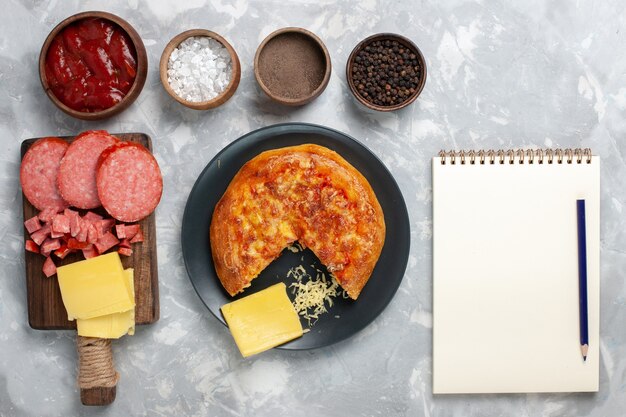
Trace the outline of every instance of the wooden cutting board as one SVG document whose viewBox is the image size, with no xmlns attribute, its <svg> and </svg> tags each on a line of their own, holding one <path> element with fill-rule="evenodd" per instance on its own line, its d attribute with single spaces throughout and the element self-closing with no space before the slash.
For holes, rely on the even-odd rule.
<svg viewBox="0 0 626 417">
<path fill-rule="evenodd" d="M 156 238 L 155 214 L 153 213 L 139 223 L 144 234 L 144 242 L 132 244 L 133 253 L 130 257 L 120 256 L 124 268 L 134 268 L 134 279 L 136 310 L 136 325 L 155 323 L 159 318 L 159 301 Z M 45 330 L 76 329 L 76 321 L 68 321 L 66 310 L 63 303 L 56 275 L 49 278 L 45 276 L 42 270 L 45 258 L 39 254 L 25 251 L 25 261 L 29 325 L 34 329 Z M 141 133 L 112 134 L 122 140 L 140 143 L 152 152 L 152 144 L 149 136 Z M 57 267 L 85 259 L 80 252 L 68 255 L 64 260 L 53 258 Z M 23 197 L 23 214 L 25 220 L 37 215 L 39 211 Z M 23 141 L 21 147 L 21 154 L 22 158 L 31 145 L 40 138 L 34 138 Z M 102 215 L 106 214 L 103 208 L 91 210 Z M 60 137 L 69 143 L 73 142 L 74 137 Z M 24 227 L 24 240 L 30 239 L 27 231 Z M 85 214 L 87 210 L 79 210 L 81 215 Z"/>
</svg>

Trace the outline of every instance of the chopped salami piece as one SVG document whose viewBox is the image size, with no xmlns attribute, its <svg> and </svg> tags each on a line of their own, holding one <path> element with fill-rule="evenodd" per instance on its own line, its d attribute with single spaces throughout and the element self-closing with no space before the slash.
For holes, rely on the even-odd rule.
<svg viewBox="0 0 626 417">
<path fill-rule="evenodd" d="M 44 240 L 39 249 L 40 253 L 44 256 L 49 256 L 52 251 L 60 248 L 61 246 L 61 241 L 58 239 L 47 238 L 49 239 Z"/>
<path fill-rule="evenodd" d="M 128 238 L 123 238 L 119 243 L 120 248 L 131 248 L 131 244 Z"/>
<path fill-rule="evenodd" d="M 118 253 L 125 256 L 131 256 L 133 252 L 132 249 L 123 247 L 121 247 L 118 249 Z"/>
<path fill-rule="evenodd" d="M 33 144 L 25 154 L 21 162 L 20 175 L 20 181 L 23 192 L 27 200 L 39 210 L 44 210 L 48 208 L 55 210 L 55 213 L 62 210 L 69 205 L 61 196 L 57 187 L 57 179 L 60 163 L 69 145 L 60 138 L 42 138 Z"/>
<path fill-rule="evenodd" d="M 52 231 L 55 232 L 64 234 L 65 233 L 70 233 L 70 218 L 63 214 L 58 214 L 53 217 L 52 224 Z"/>
<path fill-rule="evenodd" d="M 64 210 L 64 215 L 69 218 L 70 226 L 70 232 L 73 237 L 75 237 L 79 230 L 79 222 L 80 216 L 78 212 L 74 210 L 68 208 Z"/>
<path fill-rule="evenodd" d="M 51 230 L 50 237 L 53 238 L 59 238 L 64 237 L 64 233 L 62 232 L 57 232 L 53 230 Z"/>
<path fill-rule="evenodd" d="M 125 225 L 123 224 L 119 224 L 115 226 L 116 231 L 116 235 L 118 238 L 119 239 L 126 239 L 127 235 L 126 237 Z"/>
<path fill-rule="evenodd" d="M 140 229 L 130 241 L 132 243 L 136 243 L 143 242 L 144 240 L 143 234 L 141 230 Z"/>
<path fill-rule="evenodd" d="M 48 256 L 45 261 L 43 265 L 43 270 L 44 274 L 48 277 L 50 277 L 56 274 L 56 267 L 53 261 L 50 256 Z"/>
<path fill-rule="evenodd" d="M 38 230 L 31 234 L 31 238 L 37 245 L 41 245 L 48 236 L 50 235 L 51 229 L 50 225 L 47 224 L 43 226 Z"/>
<path fill-rule="evenodd" d="M 78 241 L 82 242 L 86 242 L 87 240 L 88 233 L 89 227 L 91 223 L 83 218 L 84 219 L 79 219 L 79 230 L 76 236 L 75 236 Z"/>
<path fill-rule="evenodd" d="M 75 238 L 70 238 L 67 243 L 68 248 L 73 249 L 85 249 L 91 246 L 93 246 L 92 245 L 86 242 L 82 242 L 78 240 Z"/>
<path fill-rule="evenodd" d="M 54 217 L 58 212 L 57 209 L 53 208 L 46 208 L 39 213 L 38 216 L 41 221 L 45 223 L 50 223 Z"/>
<path fill-rule="evenodd" d="M 104 219 L 97 222 L 96 225 L 99 239 L 101 237 L 105 234 L 110 231 L 115 224 L 115 220 L 113 219 L 107 218 L 109 219 Z"/>
<path fill-rule="evenodd" d="M 88 221 L 91 222 L 98 221 L 103 219 L 103 217 L 93 212 L 89 211 L 83 216 L 83 219 Z"/>
<path fill-rule="evenodd" d="M 149 151 L 142 145 L 130 142 L 121 142 L 110 147 L 103 152 L 98 163 L 97 176 L 97 184 L 98 192 L 102 205 L 113 218 L 125 222 L 133 222 L 143 219 L 152 213 L 161 199 L 163 184 L 161 173 L 157 161 Z"/>
<path fill-rule="evenodd" d="M 125 230 L 126 238 L 131 239 L 138 233 L 141 229 L 139 224 L 133 224 L 129 225 L 125 225 Z"/>
<path fill-rule="evenodd" d="M 105 131 L 87 131 L 80 134 L 69 146 L 60 163 L 57 183 L 60 194 L 70 205 L 83 209 L 97 208 L 101 205 L 98 195 L 96 183 L 96 168 L 98 160 L 102 151 L 120 140 L 110 135 Z"/>
<path fill-rule="evenodd" d="M 38 230 L 42 227 L 40 222 L 38 216 L 34 216 L 24 222 L 24 225 L 30 235 L 31 234 Z"/>
<path fill-rule="evenodd" d="M 119 241 L 112 232 L 108 232 L 96 242 L 95 245 L 99 253 L 101 254 L 105 252 L 111 248 L 119 243 Z"/>
<path fill-rule="evenodd" d="M 80 232 L 81 228 L 81 219 L 79 215 L 75 215 L 77 216 L 71 216 L 70 219 L 70 233 L 72 237 L 76 237 Z"/>
<path fill-rule="evenodd" d="M 87 238 L 87 242 L 90 243 L 95 244 L 99 239 L 97 228 L 95 224 L 96 223 L 90 223 L 88 229 Z"/>
<path fill-rule="evenodd" d="M 95 257 L 99 255 L 97 249 L 92 245 L 90 245 L 90 247 L 83 249 L 82 250 L 83 256 L 86 258 L 84 259 L 89 259 Z"/>
<path fill-rule="evenodd" d="M 34 241 L 30 239 L 25 242 L 25 249 L 30 252 L 37 253 L 39 253 L 39 247 Z"/>
<path fill-rule="evenodd" d="M 68 217 L 71 218 L 75 216 L 79 216 L 79 213 L 76 211 L 69 208 L 67 208 L 64 210 L 64 214 Z"/>
<path fill-rule="evenodd" d="M 58 249 L 54 251 L 54 253 L 59 259 L 63 259 L 70 253 L 74 252 L 74 250 L 69 248 L 66 244 L 62 244 Z"/>
</svg>

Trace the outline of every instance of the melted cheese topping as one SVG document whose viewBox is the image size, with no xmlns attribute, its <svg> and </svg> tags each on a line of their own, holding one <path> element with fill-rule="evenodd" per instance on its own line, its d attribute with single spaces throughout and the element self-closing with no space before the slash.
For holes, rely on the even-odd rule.
<svg viewBox="0 0 626 417">
<path fill-rule="evenodd" d="M 220 279 L 231 295 L 241 291 L 287 247 L 293 252 L 309 247 L 343 287 L 349 283 L 358 282 L 352 295 L 354 299 L 369 277 L 379 255 L 384 241 L 385 227 L 381 209 L 367 181 L 351 166 L 327 149 L 323 148 L 325 153 L 305 152 L 265 153 L 248 162 L 237 175 L 216 207 L 212 225 L 212 245 Z M 317 151 L 319 147 L 303 145 Z M 300 247 L 290 246 L 298 240 Z M 219 245 L 216 251 L 213 241 Z"/>
</svg>

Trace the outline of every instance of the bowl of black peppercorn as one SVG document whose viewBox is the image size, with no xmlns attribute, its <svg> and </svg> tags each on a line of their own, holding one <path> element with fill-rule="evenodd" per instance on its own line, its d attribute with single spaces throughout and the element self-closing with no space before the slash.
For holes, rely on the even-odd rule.
<svg viewBox="0 0 626 417">
<path fill-rule="evenodd" d="M 385 112 L 394 111 L 405 107 L 412 103 L 420 94 L 425 84 L 427 72 L 425 60 L 420 50 L 412 41 L 398 34 L 386 33 L 380 33 L 368 37 L 361 41 L 352 51 L 346 64 L 346 77 L 351 91 L 358 102 L 370 109 Z"/>
</svg>

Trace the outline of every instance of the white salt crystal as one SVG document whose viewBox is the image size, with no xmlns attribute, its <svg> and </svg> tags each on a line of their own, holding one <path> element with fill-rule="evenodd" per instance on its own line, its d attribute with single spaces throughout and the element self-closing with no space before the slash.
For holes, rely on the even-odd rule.
<svg viewBox="0 0 626 417">
<path fill-rule="evenodd" d="M 223 92 L 230 82 L 232 74 L 232 64 L 229 52 L 220 42 L 208 37 L 191 37 L 182 42 L 179 46 L 172 51 L 168 63 L 168 82 L 177 95 L 188 101 L 195 102 L 207 101 L 216 97 Z"/>
</svg>

